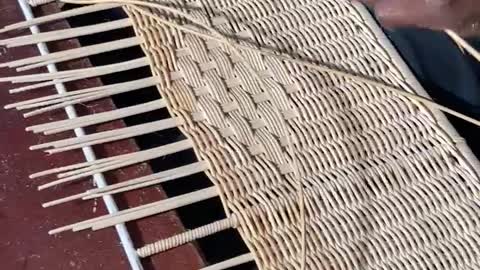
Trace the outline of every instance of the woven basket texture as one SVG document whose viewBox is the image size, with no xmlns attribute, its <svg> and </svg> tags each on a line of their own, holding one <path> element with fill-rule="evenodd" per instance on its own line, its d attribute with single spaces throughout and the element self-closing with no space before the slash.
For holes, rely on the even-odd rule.
<svg viewBox="0 0 480 270">
<path fill-rule="evenodd" d="M 237 229 L 254 255 L 259 269 L 300 269 L 304 247 L 306 269 L 480 269 L 480 237 L 479 178 L 440 115 L 419 103 L 384 89 L 327 72 L 322 72 L 272 56 L 241 50 L 241 55 L 223 43 L 170 27 L 138 11 L 144 9 L 177 23 L 187 23 L 163 11 L 137 6 L 126 6 L 125 10 L 134 22 L 136 34 L 145 40 L 142 46 L 151 63 L 153 73 L 165 79 L 158 89 L 167 102 L 171 114 L 184 120 L 181 130 L 194 142 L 197 158 L 209 163 L 208 176 L 218 189 L 228 216 L 235 216 L 238 221 Z M 363 8 L 349 1 L 331 0 L 210 0 L 206 1 L 166 2 L 172 6 L 181 5 L 183 10 L 198 19 L 210 23 L 221 33 L 239 40 L 242 44 L 270 49 L 314 62 L 324 63 L 398 87 L 420 90 L 412 84 L 404 64 L 392 51 L 388 42 Z"/>
</svg>

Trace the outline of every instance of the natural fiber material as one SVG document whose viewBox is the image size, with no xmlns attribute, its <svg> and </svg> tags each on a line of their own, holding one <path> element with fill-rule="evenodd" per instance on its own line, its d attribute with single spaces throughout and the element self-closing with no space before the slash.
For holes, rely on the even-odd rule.
<svg viewBox="0 0 480 270">
<path fill-rule="evenodd" d="M 147 124 L 39 145 L 31 148 L 55 147 L 52 153 L 122 139 L 178 126 L 188 138 L 183 141 L 147 150 L 49 170 L 31 175 L 35 177 L 59 173 L 58 180 L 39 186 L 45 188 L 97 173 L 115 169 L 193 147 L 200 161 L 171 170 L 48 202 L 45 207 L 81 198 L 88 199 L 156 184 L 204 171 L 216 186 L 55 229 L 51 233 L 69 230 L 98 229 L 167 211 L 216 196 L 221 196 L 227 218 L 140 249 L 138 253 L 144 257 L 235 226 L 252 252 L 214 265 L 209 269 L 221 269 L 254 259 L 260 269 L 437 269 L 480 269 L 480 223 L 478 162 L 438 109 L 454 113 L 431 102 L 370 16 L 361 6 L 346 0 L 214 0 L 149 2 L 134 0 L 68 0 L 67 2 L 102 3 L 36 20 L 41 22 L 123 5 L 130 18 L 102 24 L 101 28 L 89 26 L 76 29 L 2 40 L 8 46 L 17 46 L 90 34 L 134 25 L 135 37 L 49 55 L 18 60 L 3 65 L 24 70 L 117 49 L 141 45 L 147 57 L 116 64 L 81 70 L 3 78 L 4 81 L 31 82 L 36 84 L 13 89 L 11 93 L 31 90 L 60 81 L 65 82 L 150 65 L 153 77 L 10 104 L 8 108 L 33 109 L 27 116 L 156 84 L 163 99 L 118 110 L 33 126 L 27 130 L 51 134 L 167 107 L 172 117 Z M 22 23 L 3 29 L 25 28 L 32 24 Z"/>
<path fill-rule="evenodd" d="M 238 222 L 237 228 L 253 253 L 260 269 L 300 269 L 302 245 L 306 248 L 306 269 L 473 269 L 480 267 L 479 208 L 479 184 L 477 175 L 469 163 L 476 162 L 465 149 L 465 145 L 457 145 L 452 131 L 438 112 L 432 112 L 419 104 L 381 88 L 249 51 L 242 51 L 240 57 L 224 44 L 174 29 L 145 15 L 143 7 L 127 6 L 126 11 L 133 20 L 137 35 L 143 39 L 142 47 L 151 61 L 150 65 L 155 76 L 163 76 L 164 80 L 159 89 L 173 115 L 185 121 L 179 128 L 192 140 L 198 157 L 209 164 L 208 175 L 218 188 L 228 215 L 234 215 Z M 245 39 L 245 43 L 269 48 L 314 61 L 326 63 L 403 88 L 408 85 L 418 93 L 425 94 L 411 79 L 410 74 L 363 9 L 347 1 L 266 0 L 222 1 L 190 1 L 184 9 L 199 20 L 210 22 L 225 35 Z M 305 208 L 306 243 L 302 243 L 302 229 L 298 182 L 302 183 Z M 172 19 L 167 13 L 150 8 L 158 17 Z M 182 74 L 182 79 L 172 80 L 167 76 L 173 72 Z M 262 77 L 260 83 L 251 72 L 249 65 Z"/>
</svg>

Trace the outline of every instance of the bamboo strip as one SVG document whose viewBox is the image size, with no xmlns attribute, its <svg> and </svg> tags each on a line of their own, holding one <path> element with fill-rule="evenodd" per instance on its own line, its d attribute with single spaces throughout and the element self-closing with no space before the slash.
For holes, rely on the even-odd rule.
<svg viewBox="0 0 480 270">
<path fill-rule="evenodd" d="M 78 95 L 74 95 L 62 97 L 55 99 L 46 100 L 44 101 L 40 101 L 36 103 L 28 103 L 30 104 L 21 105 L 15 108 L 17 110 L 21 110 L 34 109 L 38 107 L 42 107 L 49 106 L 57 104 L 61 104 L 63 102 L 72 101 L 80 98 L 87 97 L 94 95 L 99 92 L 97 91 L 93 91 L 89 93 L 79 93 Z M 10 107 L 5 107 L 6 110 Z"/>
<path fill-rule="evenodd" d="M 78 149 L 83 147 L 106 143 L 134 137 L 146 134 L 160 131 L 178 126 L 180 120 L 176 118 L 171 118 L 169 119 L 160 120 L 153 122 L 119 129 L 96 133 L 81 137 L 77 137 L 33 146 L 29 148 L 34 150 L 51 147 L 54 148 L 46 150 L 47 153 L 52 154 L 71 150 Z"/>
<path fill-rule="evenodd" d="M 200 269 L 201 270 L 222 270 L 237 266 L 243 264 L 253 261 L 254 261 L 254 257 L 253 254 L 249 253 L 247 254 L 241 255 L 221 262 L 216 264 L 211 265 Z"/>
<path fill-rule="evenodd" d="M 89 224 L 98 221 L 107 219 L 112 216 L 110 215 L 105 215 L 82 221 L 67 225 L 51 230 L 47 233 L 51 234 L 49 235 L 56 234 L 70 230 L 74 231 L 78 231 L 79 229 L 86 229 L 90 227 L 87 226 L 83 228 L 83 225 Z M 123 210 L 119 212 L 126 213 L 133 212 L 142 209 L 146 208 L 151 207 L 155 204 L 159 203 L 158 202 L 154 202 L 148 204 Z M 118 211 L 117 213 L 112 215 L 113 216 L 119 213 Z"/>
<path fill-rule="evenodd" d="M 160 212 L 151 214 L 152 215 L 168 211 L 183 206 L 218 196 L 218 192 L 217 192 L 215 187 L 208 188 L 182 195 L 157 202 L 155 202 L 140 206 L 120 211 L 115 214 L 107 215 L 102 216 L 83 221 L 68 225 L 57 228 L 53 230 L 49 231 L 49 234 L 55 234 L 69 230 L 78 231 L 84 230 L 90 228 L 96 224 L 103 224 L 99 222 L 107 221 L 113 218 L 126 217 L 126 215 L 130 214 L 151 208 L 156 208 Z M 139 214 L 137 219 L 141 218 Z M 150 213 L 155 211 L 150 210 Z M 140 213 L 145 215 L 145 212 Z M 131 218 L 133 216 L 127 216 Z"/>
<path fill-rule="evenodd" d="M 35 173 L 30 175 L 29 178 L 32 179 L 37 178 L 48 175 L 62 172 L 75 169 L 82 168 L 93 165 L 102 163 L 109 162 L 115 158 L 116 157 L 109 157 L 111 158 L 107 158 L 81 163 L 75 164 L 47 170 Z"/>
<path fill-rule="evenodd" d="M 153 156 L 152 149 L 148 149 L 150 150 L 145 150 L 121 155 L 113 157 L 106 162 L 99 164 L 94 164 L 89 166 L 78 168 L 73 170 L 60 172 L 57 176 L 58 178 L 62 178 L 74 176 L 78 177 L 91 172 L 94 170 L 103 169 L 101 168 L 110 167 L 116 165 L 121 164 L 127 161 L 132 162 L 135 160 L 141 159 L 147 157 L 147 158 Z M 152 148 L 155 149 L 157 148 Z"/>
<path fill-rule="evenodd" d="M 100 193 L 86 195 L 86 196 L 82 197 L 83 200 L 87 200 L 102 197 L 106 195 L 111 195 L 119 193 L 147 187 L 154 185 L 156 185 L 170 181 L 197 173 L 201 172 L 205 170 L 205 166 L 204 165 L 200 166 L 196 166 L 199 168 L 188 168 L 188 170 L 185 169 L 185 166 L 178 167 L 180 172 L 167 176 L 149 181 L 133 184 L 124 187 L 111 190 Z"/>
<path fill-rule="evenodd" d="M 96 68 L 87 68 L 89 69 L 78 73 L 78 75 L 62 79 L 55 79 L 51 81 L 43 82 L 36 84 L 15 88 L 8 91 L 11 93 L 18 93 L 26 91 L 33 90 L 43 87 L 54 85 L 58 83 L 63 83 L 89 78 L 120 72 L 146 66 L 149 64 L 144 57 L 137 59 L 117 64 L 113 64 Z"/>
<path fill-rule="evenodd" d="M 70 81 L 78 80 L 80 78 L 78 77 L 68 77 L 70 78 L 60 79 L 56 79 L 51 81 L 43 82 L 31 85 L 24 86 L 10 89 L 9 92 L 10 94 L 19 93 L 27 91 L 34 90 L 45 87 L 50 86 L 57 84 L 59 84 Z"/>
<path fill-rule="evenodd" d="M 75 200 L 80 199 L 89 194 L 86 192 L 82 193 L 81 193 L 73 195 L 59 199 L 47 202 L 42 204 L 42 207 L 45 208 L 58 205 L 61 204 Z"/>
<path fill-rule="evenodd" d="M 207 236 L 209 236 L 219 232 L 225 230 L 235 227 L 237 224 L 237 219 L 232 214 L 232 216 L 197 228 L 162 240 L 146 245 L 141 248 L 137 249 L 137 254 L 143 258 L 180 246 Z"/>
<path fill-rule="evenodd" d="M 45 42 L 49 42 L 72 38 L 99 33 L 132 26 L 132 21 L 128 18 L 92 25 L 79 27 L 61 30 L 46 32 L 24 36 L 17 37 L 3 40 L 0 40 L 0 45 L 10 47 L 15 47 Z"/>
<path fill-rule="evenodd" d="M 111 168 L 113 166 L 118 166 L 122 164 L 127 164 L 129 165 L 142 162 L 150 159 L 159 157 L 182 151 L 188 149 L 192 147 L 192 142 L 188 139 L 184 140 L 157 147 L 150 149 L 122 155 L 116 156 L 111 160 L 107 162 L 99 164 L 95 164 L 84 168 L 80 168 L 66 172 L 61 172 L 56 176 L 60 178 L 69 177 L 77 177 L 77 178 L 94 174 L 91 169 L 98 170 L 107 168 Z"/>
<path fill-rule="evenodd" d="M 23 114 L 23 117 L 27 118 L 33 116 L 58 109 L 62 109 L 69 106 L 99 99 L 107 97 L 104 95 L 106 94 L 98 94 L 94 95 L 89 95 L 86 97 L 76 99 L 72 101 L 68 101 L 58 104 L 39 109 L 34 110 L 30 112 L 26 113 Z"/>
<path fill-rule="evenodd" d="M 83 51 L 77 54 L 70 54 L 65 56 L 50 60 L 20 67 L 16 69 L 19 72 L 25 71 L 50 65 L 50 64 L 54 64 L 80 58 L 113 51 L 127 48 L 140 45 L 140 41 L 138 37 L 134 37 L 129 40 L 128 39 L 113 41 L 111 46 L 103 46 L 109 42 L 100 44 L 96 48 L 94 44 L 90 50 Z M 90 46 L 88 46 L 81 48 L 86 48 Z"/>
<path fill-rule="evenodd" d="M 94 117 L 91 119 L 87 117 L 82 122 L 78 121 L 74 121 L 70 122 L 65 126 L 52 126 L 52 128 L 42 133 L 49 135 L 73 129 L 80 125 L 81 127 L 94 125 L 124 118 L 143 113 L 165 108 L 164 100 L 157 100 L 157 102 L 146 103 L 139 105 L 133 106 L 128 110 L 119 109 L 112 111 L 99 114 L 98 117 Z"/>
<path fill-rule="evenodd" d="M 158 214 L 171 210 L 175 209 L 198 202 L 212 198 L 218 196 L 218 192 L 215 186 L 175 197 L 169 199 L 163 200 L 161 204 L 156 205 L 152 207 L 129 213 L 125 214 L 118 215 L 109 219 L 98 221 L 89 226 L 94 230 L 98 230 L 106 228 L 120 224 Z"/>
<path fill-rule="evenodd" d="M 478 61 L 480 61 L 480 52 L 469 44 L 467 41 L 462 38 L 452 30 L 445 30 L 445 33 L 455 42 L 460 45 L 460 47 L 464 49 L 473 57 Z"/>
<path fill-rule="evenodd" d="M 88 57 L 90 56 L 122 49 L 140 45 L 142 41 L 137 37 L 132 37 L 119 40 L 87 46 L 69 50 L 60 52 L 56 55 L 49 57 L 49 59 L 34 63 L 25 65 L 15 69 L 19 72 L 25 71 L 45 66 L 49 64 L 64 62 L 84 57 Z"/>
<path fill-rule="evenodd" d="M 126 209 L 122 211 L 113 215 L 106 215 L 95 218 L 88 220 L 79 222 L 75 224 L 64 226 L 68 228 L 70 228 L 66 230 L 71 230 L 74 232 L 76 232 L 88 229 L 92 229 L 92 224 L 110 219 L 116 217 L 126 214 L 133 213 L 142 210 L 157 206 L 157 205 L 162 204 L 163 201 L 156 201 L 158 202 L 147 203 L 149 204 L 139 206 L 137 207 Z"/>
<path fill-rule="evenodd" d="M 91 5 L 77 8 L 48 15 L 34 18 L 30 20 L 16 23 L 6 26 L 0 29 L 0 33 L 4 33 L 10 31 L 24 29 L 28 28 L 32 26 L 37 26 L 41 24 L 47 23 L 80 15 L 87 14 L 123 6 L 119 4 L 94 4 L 96 5 Z"/>
<path fill-rule="evenodd" d="M 156 85 L 159 81 L 157 77 L 151 77 L 123 83 L 117 84 L 117 87 L 113 86 L 107 87 L 100 90 L 102 91 L 96 91 L 70 97 L 49 101 L 29 105 L 28 107 L 36 107 L 37 105 L 41 106 L 47 103 L 57 103 L 49 106 L 34 110 L 30 112 L 24 114 L 24 117 L 28 117 L 40 114 L 46 112 L 62 108 L 68 106 L 91 101 L 112 96 L 118 94 L 134 91 L 144 88 Z"/>
<path fill-rule="evenodd" d="M 59 72 L 50 73 L 34 74 L 25 75 L 6 77 L 0 77 L 0 82 L 22 83 L 31 82 L 43 81 L 51 79 L 60 79 L 73 76 L 70 74 L 64 74 L 68 72 L 64 71 L 61 71 Z M 68 73 L 72 73 L 70 70 Z"/>
<path fill-rule="evenodd" d="M 101 164 L 97 164 L 86 167 L 79 168 L 75 170 L 59 174 L 58 176 L 60 179 L 39 186 L 37 190 L 42 190 L 53 186 L 69 182 L 99 173 L 113 170 L 139 163 L 152 159 L 178 152 L 188 149 L 192 147 L 192 142 L 189 140 L 182 140 L 184 141 L 177 142 L 147 150 L 142 151 L 129 155 L 123 155 L 115 157 L 114 159 Z"/>
<path fill-rule="evenodd" d="M 164 100 L 160 99 L 138 105 L 128 107 L 100 113 L 80 117 L 73 119 L 62 120 L 48 123 L 31 126 L 26 128 L 27 131 L 31 131 L 35 133 L 39 133 L 42 132 L 46 134 L 52 134 L 74 129 L 79 127 L 83 127 L 98 124 L 123 118 L 138 114 L 147 112 L 163 108 L 167 105 Z"/>
<path fill-rule="evenodd" d="M 48 101 L 63 100 L 64 98 L 71 97 L 80 96 L 87 93 L 97 92 L 106 89 L 110 88 L 110 85 L 102 85 L 104 86 L 94 87 L 58 94 L 50 95 L 38 98 L 31 99 L 19 102 L 8 104 L 3 107 L 6 109 L 15 109 L 20 110 L 33 108 L 37 106 L 37 104 L 48 105 L 48 103 L 43 103 Z"/>
</svg>

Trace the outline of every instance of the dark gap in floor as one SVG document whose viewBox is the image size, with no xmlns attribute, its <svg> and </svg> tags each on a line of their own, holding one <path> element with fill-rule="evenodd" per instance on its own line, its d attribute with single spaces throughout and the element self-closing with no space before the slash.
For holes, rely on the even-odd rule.
<svg viewBox="0 0 480 270">
<path fill-rule="evenodd" d="M 240 235 L 234 230 L 228 230 L 200 240 L 198 244 L 207 262 L 212 263 L 228 259 L 249 252 Z M 219 220 L 225 217 L 219 197 L 178 209 L 177 212 L 185 227 L 191 229 Z M 204 174 L 196 174 L 178 180 L 165 183 L 161 185 L 164 191 L 170 197 L 204 188 L 213 185 Z M 136 137 L 136 141 L 139 148 L 143 150 L 180 140 L 186 138 L 177 128 Z M 112 98 L 118 108 L 131 106 L 160 98 L 158 91 L 154 86 L 144 89 L 117 95 Z M 94 67 L 137 58 L 144 56 L 139 46 L 92 56 L 89 58 Z M 193 151 L 182 151 L 182 152 L 153 160 L 150 163 L 152 170 L 156 172 L 180 166 L 196 160 Z M 97 12 L 93 15 L 85 15 L 73 17 L 68 20 L 72 27 L 76 27 L 114 20 L 126 16 L 120 9 Z M 83 47 L 84 46 L 130 37 L 134 35 L 132 28 L 126 28 L 97 34 L 78 38 Z M 102 83 L 107 84 L 118 83 L 151 76 L 149 68 L 141 68 L 101 77 Z M 170 117 L 169 113 L 165 110 L 159 110 L 152 112 L 130 117 L 124 119 L 127 127 Z M 252 262 L 230 269 L 243 270 L 256 268 Z M 63 9 L 70 9 L 71 5 L 65 5 Z"/>
</svg>

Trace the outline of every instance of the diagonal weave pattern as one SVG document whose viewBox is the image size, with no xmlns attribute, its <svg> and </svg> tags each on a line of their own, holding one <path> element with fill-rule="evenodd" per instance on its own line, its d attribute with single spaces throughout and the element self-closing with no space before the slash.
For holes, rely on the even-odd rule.
<svg viewBox="0 0 480 270">
<path fill-rule="evenodd" d="M 143 7 L 126 6 L 125 10 L 133 21 L 137 35 L 144 39 L 143 48 L 149 58 L 153 73 L 164 78 L 159 90 L 168 103 L 170 112 L 183 120 L 182 131 L 193 140 L 198 158 L 209 163 L 208 175 L 220 191 L 227 215 L 234 215 L 238 220 L 238 230 L 253 253 L 260 269 L 299 269 L 302 262 L 302 244 L 306 247 L 305 269 L 480 269 L 480 218 L 478 177 L 456 142 L 455 134 L 441 120 L 443 116 L 431 111 L 417 103 L 381 88 L 312 69 L 273 57 L 244 51 L 240 57 L 224 44 L 171 28 L 138 11 Z M 334 0 L 199 0 L 181 4 L 183 8 L 198 19 L 208 22 L 224 34 L 244 40 L 243 44 L 254 44 L 315 61 L 326 63 L 400 87 L 408 85 L 414 89 L 404 64 L 392 51 L 364 10 L 348 1 Z M 305 208 L 305 229 L 302 224 L 299 190 L 301 182 Z M 160 17 L 178 21 L 164 12 L 149 9 Z M 304 243 L 302 237 L 303 228 L 307 236 Z"/>
</svg>

